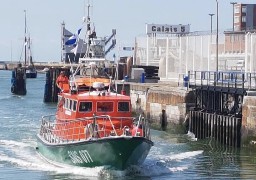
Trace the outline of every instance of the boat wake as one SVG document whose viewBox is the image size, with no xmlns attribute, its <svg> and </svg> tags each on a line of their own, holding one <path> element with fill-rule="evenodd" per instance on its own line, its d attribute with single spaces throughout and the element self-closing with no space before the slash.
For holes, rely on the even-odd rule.
<svg viewBox="0 0 256 180">
<path fill-rule="evenodd" d="M 166 154 L 160 153 L 159 155 L 159 147 L 154 146 L 143 164 L 139 166 L 133 166 L 123 171 L 116 170 L 106 167 L 85 168 L 83 167 L 62 166 L 58 166 L 51 164 L 40 157 L 35 150 L 36 144 L 34 140 L 21 142 L 10 140 L 0 140 L 0 162 L 1 166 L 9 166 L 9 165 L 25 169 L 25 170 L 40 171 L 50 172 L 50 174 L 57 175 L 63 175 L 67 176 L 71 178 L 99 178 L 109 179 L 110 178 L 141 177 L 150 177 L 163 176 L 167 174 L 188 170 L 187 169 L 194 164 L 192 162 L 188 162 L 194 160 L 199 155 L 203 153 L 203 151 L 192 151 L 179 153 L 175 153 L 171 152 Z"/>
<path fill-rule="evenodd" d="M 126 172 L 122 171 L 117 171 L 110 169 L 107 167 L 98 167 L 92 168 L 76 167 L 68 166 L 63 164 L 62 166 L 57 166 L 50 163 L 41 158 L 41 156 L 37 153 L 35 149 L 36 145 L 36 142 L 19 142 L 11 140 L 0 140 L 0 165 L 4 167 L 5 166 L 13 166 L 27 170 L 38 171 L 42 171 L 49 172 L 56 175 L 65 175 L 65 177 L 69 176 L 73 179 L 82 178 L 86 177 L 87 178 L 93 178 L 97 177 L 101 178 L 116 177 L 122 177 L 126 175 Z"/>
<path fill-rule="evenodd" d="M 73 174 L 77 175 L 90 177 L 94 177 L 98 176 L 98 175 L 103 168 L 104 167 L 94 168 L 86 168 L 74 167 L 70 168 L 70 166 L 65 167 L 59 167 L 52 164 L 50 164 L 43 159 L 37 154 L 35 148 L 37 143 L 33 142 L 20 142 L 9 140 L 0 140 L 0 164 L 7 165 L 7 164 L 15 166 L 29 170 L 40 171 L 46 171 L 59 174 Z"/>
<path fill-rule="evenodd" d="M 11 99 L 15 98 L 20 99 L 24 99 L 24 97 L 23 96 L 12 94 L 14 95 L 9 95 L 3 94 L 5 95 L 0 95 L 0 100 L 3 101 L 9 101 Z"/>
<path fill-rule="evenodd" d="M 137 168 L 137 172 L 140 172 L 140 175 L 145 176 L 153 177 L 156 176 L 162 176 L 166 174 L 171 174 L 178 171 L 184 171 L 188 169 L 189 169 L 192 164 L 191 161 L 192 161 L 197 158 L 195 157 L 203 153 L 203 151 L 188 151 L 190 152 L 185 152 L 174 154 L 161 154 L 157 155 L 149 154 L 148 158 L 147 159 L 142 166 L 138 169 Z"/>
<path fill-rule="evenodd" d="M 195 134 L 191 133 L 193 132 L 188 131 L 187 136 L 191 138 L 192 141 L 197 141 L 197 137 L 196 139 Z"/>
<path fill-rule="evenodd" d="M 187 164 L 188 160 L 192 160 L 197 158 L 195 157 L 203 153 L 203 151 L 189 151 L 191 152 L 186 152 L 174 154 L 170 154 L 154 155 L 155 153 L 154 152 L 148 155 L 148 157 L 144 163 L 140 166 L 134 166 L 130 167 L 124 171 L 117 171 L 106 169 L 102 169 L 100 173 L 101 176 L 105 178 L 127 177 L 141 178 L 154 177 L 158 177 L 177 172 L 181 172 L 186 170 L 190 168 L 189 167 L 193 165 L 192 163 Z"/>
<path fill-rule="evenodd" d="M 21 100 L 24 100 L 25 98 L 24 96 L 12 94 L 8 95 L 5 95 L 9 93 L 8 91 L 7 93 L 5 93 L 2 95 L 0 95 L 0 100 L 2 104 L 6 104 L 8 102 L 12 101 L 12 105 L 15 105 L 15 103 Z"/>
</svg>

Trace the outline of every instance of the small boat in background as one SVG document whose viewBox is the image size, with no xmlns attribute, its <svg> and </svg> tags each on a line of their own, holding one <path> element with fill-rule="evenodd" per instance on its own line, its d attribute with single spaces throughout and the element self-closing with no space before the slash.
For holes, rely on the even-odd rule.
<svg viewBox="0 0 256 180">
<path fill-rule="evenodd" d="M 11 85 L 11 91 L 13 94 L 20 95 L 26 95 L 27 91 L 26 87 L 27 69 L 28 71 L 26 63 L 28 56 L 28 52 L 32 52 L 27 50 L 31 49 L 30 48 L 30 39 L 31 38 L 27 39 L 27 33 L 26 16 L 26 10 L 24 10 L 25 16 L 25 29 L 24 42 L 22 50 L 22 54 L 23 54 L 23 50 L 25 51 L 24 54 L 25 62 L 25 66 L 23 66 L 21 62 L 21 58 L 20 56 L 20 61 L 17 66 L 12 72 Z"/>
<path fill-rule="evenodd" d="M 32 42 L 30 36 L 28 35 L 27 26 L 26 14 L 26 10 L 24 10 L 25 16 L 25 26 L 24 43 L 23 49 L 24 51 L 24 57 L 26 73 L 26 78 L 37 78 L 37 71 L 33 63 L 32 54 L 31 46 Z"/>
<path fill-rule="evenodd" d="M 37 71 L 33 63 L 32 56 L 31 45 L 31 41 L 30 36 L 27 41 L 27 57 L 24 59 L 28 60 L 28 65 L 26 67 L 26 78 L 37 78 Z"/>
<path fill-rule="evenodd" d="M 37 73 L 41 73 L 42 74 L 47 72 L 48 70 L 49 72 L 49 68 L 46 67 L 42 70 L 37 70 Z"/>
</svg>

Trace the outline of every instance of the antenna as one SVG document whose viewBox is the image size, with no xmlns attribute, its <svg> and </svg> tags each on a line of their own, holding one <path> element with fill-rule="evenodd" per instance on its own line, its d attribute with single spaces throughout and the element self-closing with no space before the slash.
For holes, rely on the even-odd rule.
<svg viewBox="0 0 256 180">
<path fill-rule="evenodd" d="M 25 35 L 26 37 L 27 29 L 26 26 L 27 28 L 26 15 L 26 10 L 24 10 L 25 18 Z"/>
<path fill-rule="evenodd" d="M 27 55 L 27 51 L 26 53 L 27 47 L 27 36 L 26 38 L 27 34 L 27 28 L 26 15 L 26 10 L 24 10 L 25 18 L 25 32 L 24 39 L 25 37 L 24 42 L 24 49 L 25 47 L 24 51 L 25 50 L 24 54 L 25 58 L 25 66 L 26 68 Z"/>
<path fill-rule="evenodd" d="M 90 12 L 90 4 L 88 0 L 88 6 L 87 13 L 88 11 L 87 17 L 89 18 L 91 17 L 89 17 L 90 13 L 89 10 Z M 91 19 L 88 19 L 88 21 L 89 20 Z"/>
<path fill-rule="evenodd" d="M 91 41 L 89 37 L 89 36 L 91 33 L 90 17 L 90 4 L 89 0 L 88 0 L 87 11 L 87 13 L 88 11 L 86 20 L 87 26 L 86 34 L 87 38 L 86 36 L 87 40 L 87 47 L 86 54 L 85 52 L 86 57 L 89 57 L 90 52 L 88 51 L 90 51 L 90 47 Z"/>
<path fill-rule="evenodd" d="M 11 63 L 12 61 L 12 39 L 11 41 Z"/>
<path fill-rule="evenodd" d="M 86 4 L 85 0 L 84 1 L 84 16 L 85 18 L 86 9 L 85 11 Z"/>
</svg>

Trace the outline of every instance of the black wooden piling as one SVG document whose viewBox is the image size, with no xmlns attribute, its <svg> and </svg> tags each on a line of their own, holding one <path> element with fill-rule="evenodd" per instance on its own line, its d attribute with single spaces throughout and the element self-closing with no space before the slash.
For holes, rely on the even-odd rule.
<svg viewBox="0 0 256 180">
<path fill-rule="evenodd" d="M 22 65 L 20 63 L 17 68 L 16 68 L 12 71 L 11 86 L 11 91 L 13 94 L 22 95 L 26 95 L 27 92 L 26 87 L 26 69 L 20 66 Z"/>
<path fill-rule="evenodd" d="M 162 113 L 160 117 L 161 127 L 161 128 L 164 132 L 167 128 L 167 117 L 166 112 L 163 108 Z"/>
<path fill-rule="evenodd" d="M 70 77 L 69 76 L 69 73 L 70 75 L 69 69 L 57 68 L 50 68 L 49 71 L 46 72 L 45 91 L 44 89 L 44 102 L 58 102 L 58 94 L 60 91 L 57 86 L 56 84 L 56 80 L 59 75 L 61 71 L 64 71 L 66 76 Z"/>
<path fill-rule="evenodd" d="M 195 137 L 199 139 L 203 139 L 207 137 L 209 138 L 213 138 L 217 141 L 225 145 L 236 147 L 240 147 L 241 145 L 241 118 L 239 118 L 232 116 L 228 116 L 209 113 L 205 112 L 197 111 L 190 111 L 189 120 L 190 125 L 189 126 L 189 131 L 195 134 Z"/>
</svg>

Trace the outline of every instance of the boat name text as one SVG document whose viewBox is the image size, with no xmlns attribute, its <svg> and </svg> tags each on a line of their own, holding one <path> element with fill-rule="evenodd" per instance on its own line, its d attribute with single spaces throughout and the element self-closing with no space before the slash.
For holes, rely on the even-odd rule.
<svg viewBox="0 0 256 180">
<path fill-rule="evenodd" d="M 93 161 L 90 155 L 87 150 L 80 150 L 78 151 L 68 151 L 68 154 L 71 159 L 71 161 L 75 164 L 90 163 L 94 162 Z"/>
</svg>

